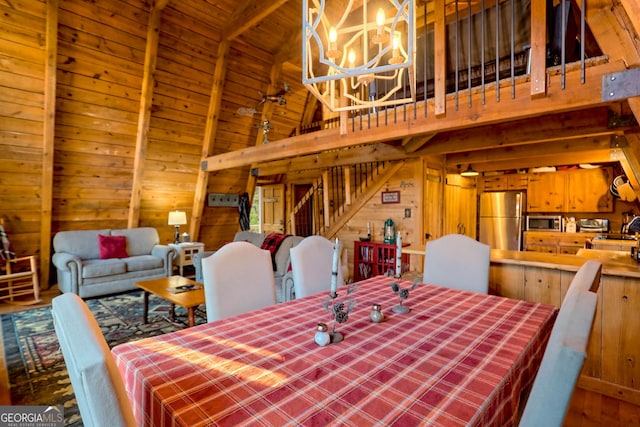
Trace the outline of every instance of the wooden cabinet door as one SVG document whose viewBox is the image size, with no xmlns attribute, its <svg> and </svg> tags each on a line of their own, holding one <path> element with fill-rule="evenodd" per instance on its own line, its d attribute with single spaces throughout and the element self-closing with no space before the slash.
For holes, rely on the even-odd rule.
<svg viewBox="0 0 640 427">
<path fill-rule="evenodd" d="M 567 212 L 613 212 L 613 198 L 609 190 L 612 180 L 612 168 L 602 168 L 573 171 L 567 174 Z"/>
<path fill-rule="evenodd" d="M 483 188 L 484 191 L 502 191 L 506 190 L 507 184 L 507 180 L 506 175 L 498 175 L 494 176 L 489 176 L 482 178 Z"/>
<path fill-rule="evenodd" d="M 477 210 L 477 191 L 475 185 L 475 180 L 454 175 L 447 175 L 444 192 L 445 194 L 445 205 L 444 234 L 463 234 L 475 239 L 476 238 Z"/>
<path fill-rule="evenodd" d="M 565 201 L 565 189 L 566 191 L 565 179 L 566 175 L 562 173 L 547 172 L 549 173 L 537 173 L 529 176 L 527 198 L 527 212 L 566 212 Z"/>
</svg>

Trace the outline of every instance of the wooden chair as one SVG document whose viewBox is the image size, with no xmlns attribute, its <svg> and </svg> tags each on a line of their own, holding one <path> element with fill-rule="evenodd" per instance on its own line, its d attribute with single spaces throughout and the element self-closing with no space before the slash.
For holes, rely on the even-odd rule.
<svg viewBox="0 0 640 427">
<path fill-rule="evenodd" d="M 449 234 L 428 243 L 425 252 L 423 282 L 436 285 L 487 294 L 489 282 L 490 247 L 467 236 L 459 234 Z"/>
<path fill-rule="evenodd" d="M 66 293 L 52 300 L 52 315 L 56 332 L 83 422 L 84 426 L 97 426 L 132 427 L 136 425 L 131 405 L 121 376 L 98 324 L 84 301 L 74 293 Z"/>
<path fill-rule="evenodd" d="M 35 256 L 16 257 L 14 252 L 12 251 L 10 242 L 4 228 L 4 220 L 0 218 L 0 256 L 4 264 L 0 268 L 0 301 L 18 305 L 28 305 L 40 302 L 38 273 L 37 268 L 37 261 Z"/>
<path fill-rule="evenodd" d="M 331 283 L 334 246 L 335 243 L 321 236 L 308 236 L 298 245 L 290 249 L 291 264 L 295 297 L 299 298 L 324 291 L 329 292 Z M 344 285 L 343 271 L 339 263 L 337 282 L 338 286 Z"/>
<path fill-rule="evenodd" d="M 562 303 L 561 308 L 553 328 L 540 366 L 519 423 L 523 427 L 561 427 L 586 356 L 586 350 L 595 315 L 597 300 L 597 290 L 599 286 L 602 266 L 599 262 L 590 260 L 583 265 L 574 278 Z"/>
<path fill-rule="evenodd" d="M 210 322 L 276 304 L 276 293 L 271 256 L 269 251 L 263 250 L 248 242 L 236 241 L 227 244 L 210 256 L 202 259 L 202 265 L 207 322 Z"/>
</svg>

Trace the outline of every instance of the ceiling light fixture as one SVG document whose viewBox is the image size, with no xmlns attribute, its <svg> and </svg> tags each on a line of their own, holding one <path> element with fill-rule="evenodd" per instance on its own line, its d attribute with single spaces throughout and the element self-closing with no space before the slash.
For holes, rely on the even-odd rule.
<svg viewBox="0 0 640 427">
<path fill-rule="evenodd" d="M 464 177 L 474 177 L 479 175 L 479 172 L 475 171 L 471 166 L 471 164 L 469 164 L 467 169 L 464 171 L 460 172 L 460 175 Z"/>
<path fill-rule="evenodd" d="M 349 0 L 343 11 L 327 7 L 328 0 L 303 0 L 303 44 L 302 49 L 303 85 L 331 111 L 348 111 L 410 103 L 415 100 L 415 53 L 416 37 L 414 0 L 385 0 L 374 4 L 382 6 L 369 11 L 367 0 L 361 1 Z M 354 7 L 361 4 L 360 8 Z"/>
</svg>

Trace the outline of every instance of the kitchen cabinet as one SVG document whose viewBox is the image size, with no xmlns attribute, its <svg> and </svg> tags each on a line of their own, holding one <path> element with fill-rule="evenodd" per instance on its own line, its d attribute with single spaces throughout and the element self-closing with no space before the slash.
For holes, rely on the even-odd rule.
<svg viewBox="0 0 640 427">
<path fill-rule="evenodd" d="M 569 172 L 566 176 L 567 182 L 567 189 L 566 191 L 568 212 L 613 212 L 613 198 L 609 190 L 613 179 L 612 172 L 612 168 L 603 167 L 595 169 L 583 169 Z"/>
<path fill-rule="evenodd" d="M 463 234 L 475 239 L 476 237 L 477 213 L 477 192 L 475 180 L 457 175 L 447 175 L 444 188 L 445 217 L 444 220 L 444 234 Z"/>
<path fill-rule="evenodd" d="M 499 191 L 526 190 L 528 185 L 528 174 L 505 174 L 503 175 L 499 175 L 487 176 L 482 178 L 482 190 L 486 192 Z"/>
<path fill-rule="evenodd" d="M 560 172 L 549 172 L 547 173 L 534 173 L 529 176 L 527 191 L 527 212 L 566 212 L 565 195 L 565 175 Z"/>
<path fill-rule="evenodd" d="M 527 212 L 551 212 L 574 213 L 587 212 L 591 213 L 602 212 L 613 212 L 613 199 L 609 189 L 612 179 L 612 168 L 608 167 L 591 169 L 583 169 L 567 171 L 529 174 L 527 191 Z"/>
<path fill-rule="evenodd" d="M 596 236 L 599 233 L 592 233 L 582 232 L 574 233 L 554 232 L 532 231 L 526 231 L 524 234 L 524 242 L 523 246 L 525 251 L 548 253 L 555 254 L 576 254 L 578 250 L 585 247 L 586 242 Z"/>
</svg>

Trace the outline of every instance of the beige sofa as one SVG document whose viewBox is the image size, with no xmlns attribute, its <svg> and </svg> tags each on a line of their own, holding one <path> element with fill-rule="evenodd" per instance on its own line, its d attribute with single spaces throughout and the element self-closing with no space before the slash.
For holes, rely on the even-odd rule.
<svg viewBox="0 0 640 427">
<path fill-rule="evenodd" d="M 53 240 L 54 253 L 51 260 L 57 269 L 58 287 L 62 293 L 71 292 L 83 298 L 93 297 L 136 289 L 134 282 L 162 277 L 171 276 L 173 259 L 176 255 L 176 250 L 168 245 L 160 245 L 157 229 L 149 227 L 117 230 L 105 229 L 99 230 L 63 231 L 57 233 Z M 123 252 L 121 257 L 114 256 L 105 259 L 101 258 L 100 241 L 105 241 L 104 236 L 124 240 L 126 244 L 126 254 Z"/>
<path fill-rule="evenodd" d="M 289 250 L 301 242 L 304 237 L 296 236 L 287 236 L 280 244 L 274 256 L 274 276 L 276 287 L 277 301 L 282 302 L 286 300 L 285 296 L 285 292 L 283 288 L 283 280 L 289 269 L 290 263 L 290 259 Z M 270 233 L 258 233 L 250 231 L 239 231 L 234 237 L 234 241 L 246 241 L 253 244 L 258 247 L 261 248 L 266 239 Z M 203 283 L 201 262 L 202 258 L 209 256 L 215 251 L 205 251 L 205 252 L 194 255 L 194 264 L 197 282 Z"/>
</svg>

